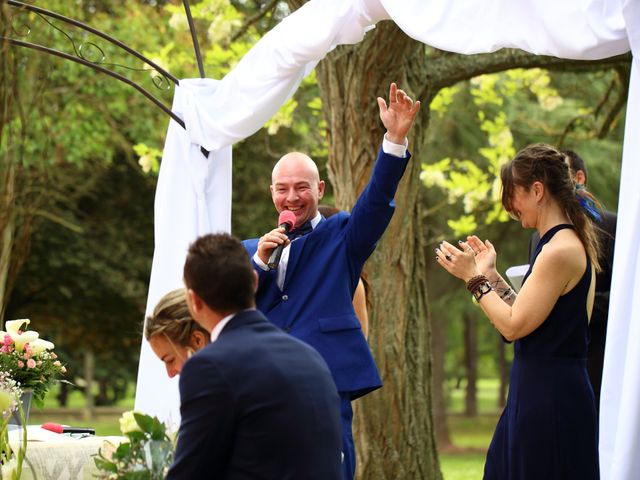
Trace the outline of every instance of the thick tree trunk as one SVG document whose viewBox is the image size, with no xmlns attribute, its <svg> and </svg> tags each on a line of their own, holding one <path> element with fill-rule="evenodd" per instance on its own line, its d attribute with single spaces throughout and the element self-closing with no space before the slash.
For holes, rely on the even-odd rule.
<svg viewBox="0 0 640 480">
<path fill-rule="evenodd" d="M 477 336 L 477 323 L 478 319 L 473 315 L 468 312 L 464 314 L 464 324 L 465 366 L 467 381 L 465 396 L 465 415 L 473 417 L 477 415 L 478 411 L 477 406 L 477 365 L 478 361 Z"/>
<path fill-rule="evenodd" d="M 421 165 L 416 159 L 410 162 L 396 197 L 396 212 L 387 232 L 367 264 L 367 277 L 373 287 L 369 340 L 385 385 L 382 389 L 357 402 L 355 425 L 355 437 L 358 454 L 358 471 L 362 479 L 441 479 L 436 449 L 435 432 L 432 414 L 433 402 L 431 385 L 432 371 L 429 322 L 427 312 L 424 249 L 419 191 L 416 187 Z M 349 210 L 367 181 L 384 132 L 381 127 L 376 100 L 377 96 L 387 97 L 390 82 L 394 81 L 416 99 L 414 85 L 407 79 L 410 61 L 418 61 L 423 47 L 409 39 L 392 24 L 385 21 L 357 47 L 340 47 L 319 65 L 318 78 L 328 126 L 329 150 L 328 174 L 334 188 L 336 205 Z M 427 107 L 414 127 L 409 142 L 414 152 L 420 148 L 428 111 Z"/>
</svg>

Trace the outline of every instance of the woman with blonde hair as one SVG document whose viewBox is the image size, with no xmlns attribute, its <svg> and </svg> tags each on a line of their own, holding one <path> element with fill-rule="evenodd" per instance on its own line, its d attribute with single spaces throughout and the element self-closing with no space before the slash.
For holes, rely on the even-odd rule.
<svg viewBox="0 0 640 480">
<path fill-rule="evenodd" d="M 170 292 L 161 298 L 151 315 L 147 317 L 144 329 L 145 336 L 154 352 L 164 363 L 169 377 L 171 378 L 180 373 L 183 365 L 192 354 L 207 345 L 210 341 L 210 334 L 192 318 L 186 303 L 185 290 L 181 288 Z"/>
</svg>

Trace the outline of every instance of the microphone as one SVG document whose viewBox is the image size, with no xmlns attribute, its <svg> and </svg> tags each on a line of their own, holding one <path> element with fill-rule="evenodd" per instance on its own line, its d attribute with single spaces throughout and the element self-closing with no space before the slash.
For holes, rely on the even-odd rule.
<svg viewBox="0 0 640 480">
<path fill-rule="evenodd" d="M 54 423 L 46 423 L 40 426 L 42 428 L 55 433 L 83 433 L 88 434 L 95 435 L 95 429 L 87 427 L 78 427 L 64 426 L 60 424 Z"/>
<path fill-rule="evenodd" d="M 285 210 L 280 213 L 278 221 L 278 226 L 283 227 L 286 233 L 288 233 L 294 229 L 296 218 L 294 213 L 288 210 Z M 270 256 L 267 264 L 269 269 L 272 270 L 277 269 L 284 248 L 284 244 L 279 244 L 273 251 Z"/>
</svg>

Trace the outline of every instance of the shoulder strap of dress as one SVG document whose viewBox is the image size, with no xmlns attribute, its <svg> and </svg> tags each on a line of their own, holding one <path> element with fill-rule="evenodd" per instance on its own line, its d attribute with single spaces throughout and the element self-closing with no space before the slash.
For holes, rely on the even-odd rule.
<svg viewBox="0 0 640 480">
<path fill-rule="evenodd" d="M 568 228 L 573 230 L 574 226 L 570 224 L 558 224 L 547 231 L 540 239 L 536 247 L 536 249 L 532 258 L 532 263 L 534 263 L 543 246 L 550 241 L 553 236 L 559 231 Z"/>
</svg>

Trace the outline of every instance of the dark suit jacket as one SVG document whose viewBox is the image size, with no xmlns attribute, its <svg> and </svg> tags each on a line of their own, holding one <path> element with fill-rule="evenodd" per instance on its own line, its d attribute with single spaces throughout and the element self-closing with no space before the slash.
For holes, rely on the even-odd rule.
<svg viewBox="0 0 640 480">
<path fill-rule="evenodd" d="M 338 480 L 342 478 L 341 455 L 342 441 L 338 394 L 325 362 L 313 349 L 276 328 L 256 309 L 239 313 L 224 327 L 218 339 L 197 353 L 185 363 L 180 376 L 181 420 L 175 459 L 166 478 L 190 480 L 214 479 L 221 480 L 267 479 L 272 480 Z"/>
<path fill-rule="evenodd" d="M 312 232 L 292 242 L 282 292 L 276 284 L 277 270 L 264 271 L 255 265 L 260 280 L 256 296 L 257 307 L 277 326 L 314 347 L 327 362 L 339 391 L 348 393 L 355 398 L 381 386 L 381 381 L 374 361 L 353 308 L 352 299 L 363 266 L 390 222 L 395 206 L 393 198 L 408 161 L 408 157 L 403 159 L 387 154 L 380 150 L 370 181 L 358 199 L 351 213 L 341 212 L 321 221 Z M 243 241 L 252 258 L 257 249 L 258 239 Z"/>
<path fill-rule="evenodd" d="M 599 224 L 598 236 L 600 243 L 600 250 L 599 259 L 602 270 L 596 275 L 596 291 L 593 310 L 590 322 L 590 341 L 588 349 L 587 368 L 596 399 L 596 407 L 599 407 L 599 403 L 601 386 L 604 354 L 609 304 L 609 295 L 611 283 L 617 217 L 615 213 L 604 211 L 602 220 Z M 536 230 L 529 240 L 529 259 L 531 264 L 533 254 L 540 238 Z"/>
</svg>

